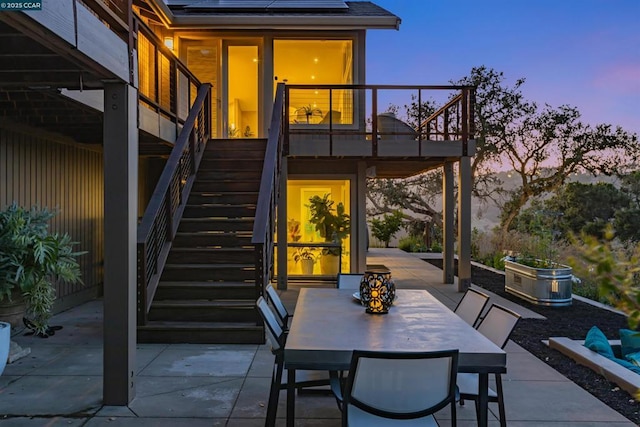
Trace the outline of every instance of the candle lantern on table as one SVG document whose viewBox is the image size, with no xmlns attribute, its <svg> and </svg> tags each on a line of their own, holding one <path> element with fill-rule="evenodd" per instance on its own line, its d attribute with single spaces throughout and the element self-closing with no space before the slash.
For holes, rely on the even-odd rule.
<svg viewBox="0 0 640 427">
<path fill-rule="evenodd" d="M 387 270 L 367 270 L 364 274 L 360 284 L 360 300 L 362 305 L 365 306 L 367 313 L 378 314 L 384 314 L 388 312 L 395 298 L 395 285 L 391 278 L 391 272 Z"/>
</svg>

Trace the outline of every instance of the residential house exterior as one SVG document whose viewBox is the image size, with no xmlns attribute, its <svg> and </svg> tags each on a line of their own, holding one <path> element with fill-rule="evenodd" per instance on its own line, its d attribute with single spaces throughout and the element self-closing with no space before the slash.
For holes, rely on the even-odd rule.
<svg viewBox="0 0 640 427">
<path fill-rule="evenodd" d="M 338 272 L 362 272 L 367 268 L 366 185 L 367 178 L 406 177 L 437 168 L 443 168 L 444 236 L 444 282 L 453 283 L 454 235 L 458 235 L 459 289 L 470 285 L 470 159 L 476 147 L 473 138 L 473 88 L 445 86 L 384 86 L 367 83 L 365 61 L 366 31 L 399 29 L 401 19 L 371 2 L 332 0 L 42 0 L 42 10 L 0 12 L 1 57 L 0 109 L 0 204 L 42 205 L 61 209 L 53 228 L 70 233 L 88 253 L 82 260 L 84 286 L 59 285 L 57 310 L 103 295 L 105 323 L 105 404 L 126 404 L 135 394 L 135 382 L 131 380 L 136 342 L 263 342 L 264 330 L 252 304 L 270 280 L 283 290 L 293 280 L 332 280 Z M 385 113 L 385 97 L 393 91 L 442 100 L 442 108 L 418 117 L 418 130 Z M 311 220 L 311 200 L 315 197 L 327 199 L 350 215 L 350 228 L 339 242 L 324 237 Z M 305 250 L 332 262 L 303 271 L 296 255 Z M 454 200 L 454 168 L 457 164 L 458 201 Z M 457 233 L 454 229 L 454 210 L 457 205 Z"/>
</svg>

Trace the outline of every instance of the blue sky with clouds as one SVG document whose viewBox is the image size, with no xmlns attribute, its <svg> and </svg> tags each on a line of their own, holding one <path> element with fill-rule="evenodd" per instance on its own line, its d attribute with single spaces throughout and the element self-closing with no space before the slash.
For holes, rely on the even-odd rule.
<svg viewBox="0 0 640 427">
<path fill-rule="evenodd" d="M 394 13 L 403 20 L 399 31 L 373 29 L 367 33 L 367 82 L 373 84 L 446 84 L 467 75 L 472 67 L 483 65 L 504 73 L 509 85 L 519 78 L 526 78 L 523 94 L 540 105 L 547 103 L 555 107 L 566 104 L 578 107 L 583 116 L 583 121 L 590 124 L 610 123 L 640 134 L 640 0 L 372 0 L 377 4 Z"/>
</svg>

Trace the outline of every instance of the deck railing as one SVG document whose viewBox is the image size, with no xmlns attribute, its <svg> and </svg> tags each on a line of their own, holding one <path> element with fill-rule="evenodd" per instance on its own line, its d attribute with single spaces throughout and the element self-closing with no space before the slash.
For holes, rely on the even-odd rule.
<svg viewBox="0 0 640 427">
<path fill-rule="evenodd" d="M 131 0 L 75 0 L 85 5 L 99 18 L 109 26 L 114 32 L 118 34 L 127 42 L 132 14 Z"/>
<path fill-rule="evenodd" d="M 359 138 L 371 144 L 373 157 L 378 156 L 378 145 L 380 140 L 389 139 L 415 140 L 417 149 L 421 157 L 421 141 L 448 140 L 457 140 L 466 142 L 474 138 L 474 118 L 475 86 L 434 86 L 384 85 L 287 85 L 285 100 L 285 152 L 289 153 L 290 137 L 297 135 L 307 135 L 328 140 L 331 156 L 335 145 L 348 136 L 351 140 Z M 393 102 L 403 105 L 413 103 L 411 122 L 420 124 L 414 127 L 403 121 L 402 113 L 395 117 L 385 113 Z M 433 111 L 437 102 L 444 105 Z M 382 106 L 386 99 L 387 105 Z M 392 126 L 388 127 L 391 119 Z"/>
<path fill-rule="evenodd" d="M 183 124 L 189 112 L 190 107 L 200 82 L 163 42 L 153 31 L 140 20 L 136 19 L 135 24 L 138 35 L 139 98 L 141 105 L 153 111 L 172 122 L 179 124 Z"/>
<path fill-rule="evenodd" d="M 137 240 L 137 289 L 138 325 L 146 324 L 148 311 L 153 300 L 169 251 L 190 192 L 207 142 L 210 136 L 210 110 L 211 84 L 203 84 L 198 88 L 197 96 L 155 189 L 138 229 Z"/>
<path fill-rule="evenodd" d="M 274 253 L 274 239 L 276 223 L 276 212 L 278 201 L 284 138 L 283 128 L 285 85 L 279 82 L 277 88 L 273 111 L 269 129 L 267 144 L 254 223 L 252 242 L 255 248 L 256 272 L 256 298 L 261 295 L 264 288 L 273 275 Z"/>
</svg>

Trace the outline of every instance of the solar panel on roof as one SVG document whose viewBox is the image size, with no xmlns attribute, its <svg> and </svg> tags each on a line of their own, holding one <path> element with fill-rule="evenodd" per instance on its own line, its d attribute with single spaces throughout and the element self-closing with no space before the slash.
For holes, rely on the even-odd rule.
<svg viewBox="0 0 640 427">
<path fill-rule="evenodd" d="M 321 10 L 328 11 L 332 10 L 337 11 L 344 11 L 349 8 L 344 1 L 340 0 L 194 0 L 190 1 L 182 0 L 165 0 L 170 5 L 178 5 L 183 6 L 188 9 L 209 9 L 219 11 L 240 11 L 244 12 L 255 11 L 273 11 L 273 10 L 294 12 L 295 11 Z"/>
<path fill-rule="evenodd" d="M 338 9 L 336 10 L 348 9 L 348 7 L 344 1 L 340 0 L 273 0 L 267 9 Z"/>
</svg>

